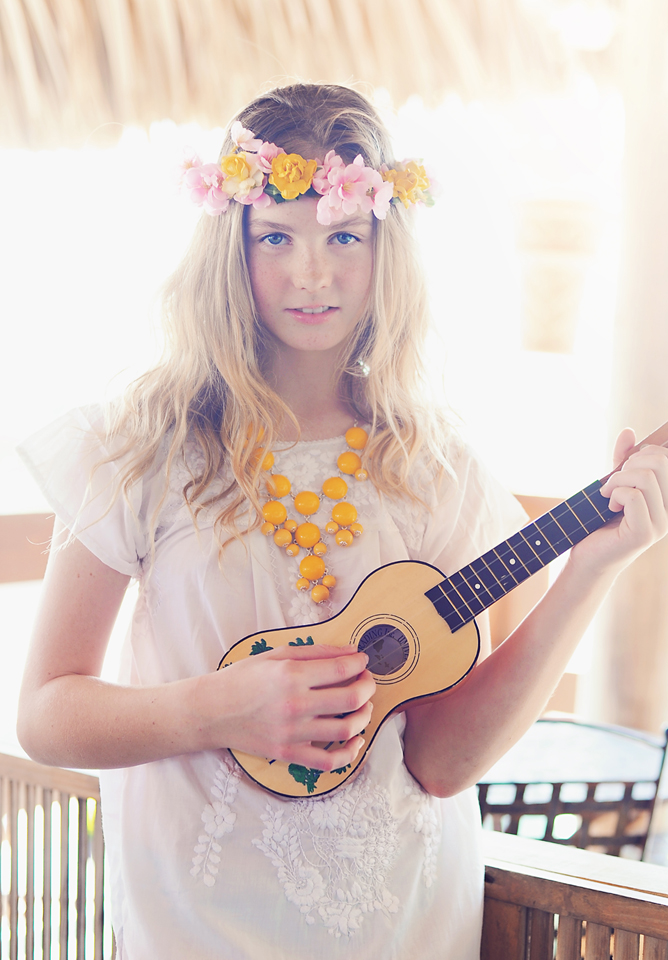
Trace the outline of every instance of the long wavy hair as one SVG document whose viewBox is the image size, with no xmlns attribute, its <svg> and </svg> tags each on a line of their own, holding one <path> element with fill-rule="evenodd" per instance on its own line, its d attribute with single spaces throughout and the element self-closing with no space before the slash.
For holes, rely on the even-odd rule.
<svg viewBox="0 0 668 960">
<path fill-rule="evenodd" d="M 109 433 L 122 441 L 113 459 L 124 459 L 120 488 L 126 495 L 166 448 L 166 471 L 194 440 L 201 454 L 182 493 L 195 518 L 202 508 L 214 508 L 216 532 L 221 545 L 238 533 L 242 514 L 253 528 L 259 521 L 260 499 L 257 437 L 269 450 L 287 420 L 300 428 L 291 411 L 263 376 L 264 347 L 261 322 L 254 304 L 244 242 L 244 205 L 234 203 L 217 219 L 203 214 L 184 259 L 163 288 L 163 315 L 167 339 L 161 362 L 130 385 L 116 409 Z M 371 429 L 363 460 L 376 487 L 387 495 L 417 497 L 409 478 L 413 464 L 424 450 L 448 473 L 448 439 L 453 434 L 444 417 L 421 400 L 423 381 L 422 351 L 428 324 L 427 297 L 408 212 L 401 204 L 392 204 L 385 221 L 374 221 L 374 268 L 368 303 L 342 357 L 338 380 L 341 393 Z M 368 166 L 394 165 L 388 133 L 370 102 L 354 89 L 336 85 L 295 84 L 274 89 L 250 103 L 235 117 L 259 138 L 278 144 L 286 150 L 322 158 L 332 149 L 349 164 L 360 153 Z M 233 152 L 234 146 L 228 131 L 220 156 Z M 221 486 L 221 476 L 234 478 Z"/>
</svg>

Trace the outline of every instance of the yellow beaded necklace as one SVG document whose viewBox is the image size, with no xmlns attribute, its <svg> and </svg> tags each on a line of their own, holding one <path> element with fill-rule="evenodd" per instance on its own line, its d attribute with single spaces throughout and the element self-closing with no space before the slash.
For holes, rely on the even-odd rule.
<svg viewBox="0 0 668 960">
<path fill-rule="evenodd" d="M 305 490 L 292 495 L 292 484 L 286 476 L 272 472 L 275 455 L 260 448 L 257 455 L 263 457 L 261 469 L 268 474 L 266 484 L 269 499 L 262 507 L 263 524 L 260 531 L 266 536 L 273 535 L 274 543 L 292 557 L 297 557 L 302 549 L 307 551 L 299 565 L 300 576 L 295 585 L 300 590 L 310 590 L 311 599 L 317 604 L 326 601 L 337 579 L 329 573 L 323 558 L 328 549 L 319 527 L 308 519 L 320 509 L 321 499 L 317 493 Z M 343 500 L 348 491 L 348 484 L 342 475 L 327 478 L 322 485 L 323 496 L 336 502 L 332 508 L 331 519 L 325 526 L 325 532 L 333 537 L 338 546 L 350 546 L 363 531 L 362 525 L 357 522 L 357 511 L 354 505 Z M 368 475 L 357 452 L 366 446 L 368 435 L 363 428 L 355 426 L 346 431 L 345 439 L 350 449 L 341 453 L 337 459 L 337 466 L 340 473 L 362 481 L 368 480 Z M 296 512 L 306 518 L 302 523 L 288 517 L 288 511 L 281 499 L 291 495 Z"/>
</svg>

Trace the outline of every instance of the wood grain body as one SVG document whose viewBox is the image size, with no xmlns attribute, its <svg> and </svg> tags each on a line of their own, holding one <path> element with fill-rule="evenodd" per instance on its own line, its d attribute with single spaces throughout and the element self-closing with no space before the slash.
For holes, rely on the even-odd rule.
<svg viewBox="0 0 668 960">
<path fill-rule="evenodd" d="M 377 683 L 372 720 L 364 732 L 365 744 L 353 764 L 342 771 L 320 773 L 307 784 L 298 781 L 287 763 L 255 757 L 242 752 L 230 751 L 250 777 L 271 792 L 288 797 L 319 796 L 335 789 L 355 774 L 364 761 L 383 722 L 392 714 L 409 702 L 439 695 L 459 682 L 472 668 L 479 653 L 479 634 L 474 621 L 453 633 L 424 594 L 443 579 L 443 574 L 433 566 L 419 561 L 401 561 L 381 567 L 366 578 L 343 610 L 335 617 L 318 624 L 259 632 L 243 639 L 233 646 L 222 660 L 219 668 L 224 668 L 251 655 L 255 644 L 272 648 L 300 642 L 341 646 L 364 646 L 364 638 L 378 624 L 389 624 L 399 629 L 406 639 L 407 656 L 401 666 L 389 674 L 376 674 L 369 664 Z"/>
</svg>

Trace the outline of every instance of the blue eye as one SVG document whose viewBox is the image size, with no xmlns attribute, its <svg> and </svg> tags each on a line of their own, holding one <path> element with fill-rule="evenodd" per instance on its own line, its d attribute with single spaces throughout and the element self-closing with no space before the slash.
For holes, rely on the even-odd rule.
<svg viewBox="0 0 668 960">
<path fill-rule="evenodd" d="M 335 239 L 339 244 L 344 245 L 349 245 L 354 242 L 355 242 L 359 239 L 350 233 L 344 232 L 335 234 Z"/>
<path fill-rule="evenodd" d="M 281 245 L 283 241 L 287 239 L 284 234 L 280 233 L 274 233 L 262 237 L 262 242 L 266 242 L 270 245 L 275 246 Z"/>
</svg>

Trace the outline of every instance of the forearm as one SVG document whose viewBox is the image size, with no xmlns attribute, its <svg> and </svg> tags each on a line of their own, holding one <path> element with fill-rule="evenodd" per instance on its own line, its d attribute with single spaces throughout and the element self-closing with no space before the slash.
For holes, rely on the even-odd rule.
<svg viewBox="0 0 668 960">
<path fill-rule="evenodd" d="M 82 768 L 106 768 L 134 765 L 208 748 L 206 725 L 191 706 L 197 699 L 197 687 L 200 677 L 151 687 L 122 686 L 104 682 L 96 677 L 76 675 L 58 676 L 37 689 L 24 689 L 20 702 L 18 729 L 19 739 L 26 752 L 37 761 L 51 765 Z"/>
<path fill-rule="evenodd" d="M 516 742 L 540 714 L 567 665 L 574 650 L 616 576 L 616 567 L 594 574 L 574 553 L 551 589 L 518 628 L 449 695 L 431 704 L 411 708 L 408 713 L 405 741 L 405 758 L 409 770 L 430 793 L 443 796 L 452 795 L 473 784 Z"/>
</svg>

